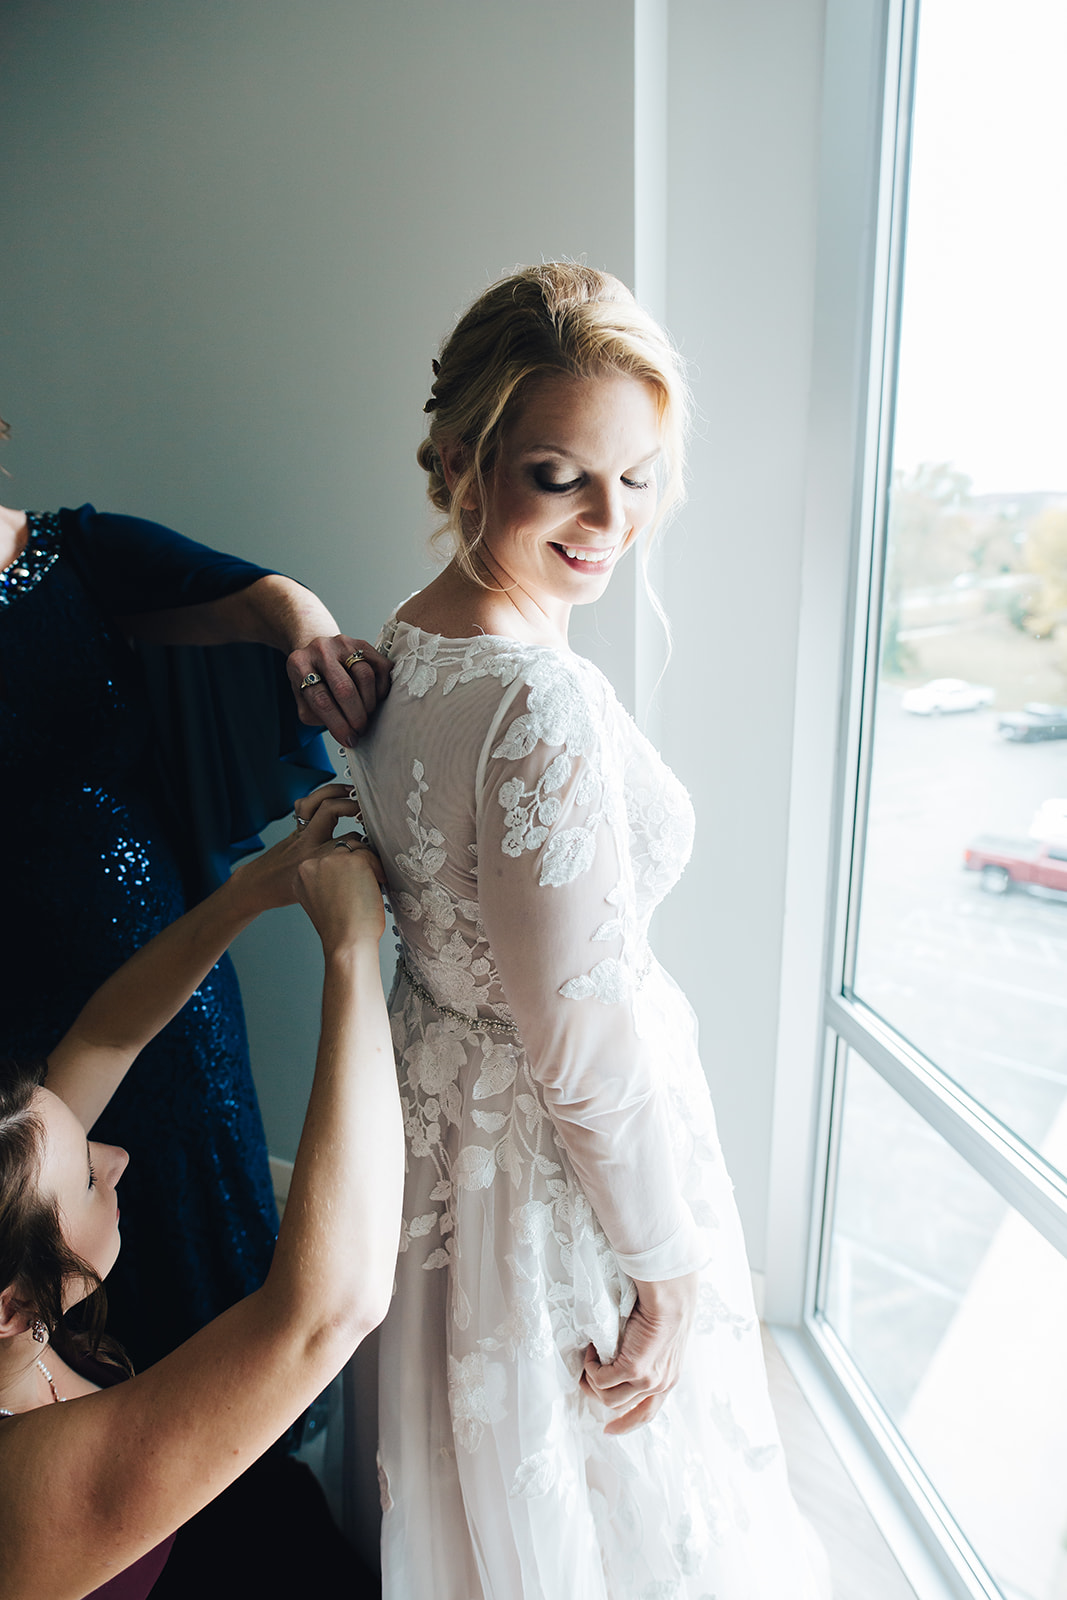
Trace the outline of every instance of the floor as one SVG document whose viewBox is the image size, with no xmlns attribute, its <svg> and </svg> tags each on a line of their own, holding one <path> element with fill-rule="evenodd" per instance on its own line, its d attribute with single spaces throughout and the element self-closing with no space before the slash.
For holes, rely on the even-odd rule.
<svg viewBox="0 0 1067 1600">
<path fill-rule="evenodd" d="M 769 1332 L 764 1328 L 764 1344 L 771 1394 L 788 1460 L 790 1480 L 796 1500 L 822 1540 L 830 1560 L 834 1584 L 834 1600 L 916 1600 L 915 1591 L 906 1580 L 796 1384 Z"/>
</svg>

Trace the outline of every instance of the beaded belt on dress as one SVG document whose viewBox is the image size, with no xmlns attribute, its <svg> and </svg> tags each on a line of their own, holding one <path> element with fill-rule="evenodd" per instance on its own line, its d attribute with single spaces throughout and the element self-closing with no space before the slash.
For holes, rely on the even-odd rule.
<svg viewBox="0 0 1067 1600">
<path fill-rule="evenodd" d="M 518 1031 L 516 1024 L 502 1019 L 467 1014 L 455 1008 L 439 1003 L 432 994 L 415 976 L 402 954 L 398 958 L 397 969 L 415 996 L 442 1016 L 458 1022 L 473 1031 L 488 1031 L 515 1035 Z"/>
</svg>

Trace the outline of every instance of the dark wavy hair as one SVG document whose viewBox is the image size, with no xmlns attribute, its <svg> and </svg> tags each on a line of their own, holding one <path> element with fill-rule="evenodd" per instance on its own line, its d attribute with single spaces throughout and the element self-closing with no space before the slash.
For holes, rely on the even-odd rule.
<svg viewBox="0 0 1067 1600">
<path fill-rule="evenodd" d="M 44 1324 L 51 1342 L 64 1360 L 86 1355 L 130 1368 L 119 1346 L 105 1336 L 106 1300 L 101 1279 L 91 1265 L 70 1249 L 63 1236 L 58 1203 L 40 1192 L 39 1182 L 45 1127 L 33 1100 L 37 1090 L 44 1085 L 48 1064 L 43 1060 L 20 1060 L 0 1057 L 0 1288 L 11 1287 L 36 1318 Z M 72 1279 L 81 1281 L 85 1297 L 65 1315 L 64 1290 Z"/>
</svg>

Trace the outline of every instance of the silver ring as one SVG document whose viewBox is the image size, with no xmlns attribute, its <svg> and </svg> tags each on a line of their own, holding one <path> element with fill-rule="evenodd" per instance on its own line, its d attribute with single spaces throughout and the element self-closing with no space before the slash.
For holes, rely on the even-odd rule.
<svg viewBox="0 0 1067 1600">
<path fill-rule="evenodd" d="M 310 819 L 303 818 L 294 810 L 292 814 L 298 829 L 302 829 L 307 827 Z"/>
<path fill-rule="evenodd" d="M 362 649 L 358 649 L 350 655 L 342 664 L 345 670 L 349 670 L 356 664 L 365 659 L 364 652 Z"/>
<path fill-rule="evenodd" d="M 350 853 L 361 848 L 360 842 L 350 842 L 348 838 L 342 838 L 334 841 L 336 847 L 344 848 Z"/>
<path fill-rule="evenodd" d="M 301 691 L 318 684 L 322 682 L 322 677 L 317 673 L 311 670 L 303 679 L 299 686 Z"/>
</svg>

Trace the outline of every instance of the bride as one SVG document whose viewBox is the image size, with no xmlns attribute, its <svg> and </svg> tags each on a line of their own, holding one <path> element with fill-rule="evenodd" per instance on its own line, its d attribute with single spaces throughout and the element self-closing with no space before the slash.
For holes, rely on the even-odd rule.
<svg viewBox="0 0 1067 1600">
<path fill-rule="evenodd" d="M 567 646 L 570 609 L 602 596 L 616 566 L 680 495 L 686 383 L 669 340 L 616 279 L 577 265 L 546 263 L 495 284 L 463 316 L 435 364 L 430 431 L 418 455 L 453 542 L 450 564 L 385 626 L 382 646 L 394 663 L 392 695 L 349 762 L 369 835 L 383 862 L 402 945 L 391 1010 L 409 1152 L 397 1295 L 382 1338 L 381 1411 L 384 1594 L 391 1600 L 585 1600 L 691 1596 L 695 1600 L 811 1600 L 828 1594 L 823 1557 L 792 1503 L 768 1394 L 743 1242 L 685 998 L 652 957 L 646 935 L 651 912 L 678 877 L 691 850 L 689 797 L 621 707 L 603 676 Z"/>
</svg>

